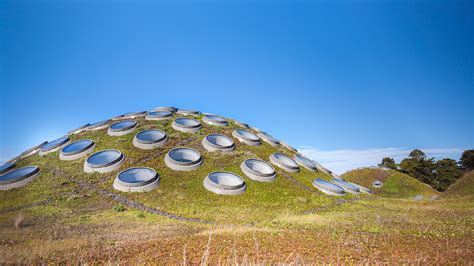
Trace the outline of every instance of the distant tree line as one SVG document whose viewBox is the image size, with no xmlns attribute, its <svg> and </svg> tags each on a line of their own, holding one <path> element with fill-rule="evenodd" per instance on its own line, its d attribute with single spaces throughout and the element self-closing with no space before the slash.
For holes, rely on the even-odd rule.
<svg viewBox="0 0 474 266">
<path fill-rule="evenodd" d="M 415 150 L 411 151 L 408 157 L 403 159 L 398 165 L 393 158 L 387 157 L 383 158 L 379 166 L 381 167 L 385 167 L 405 173 L 429 185 L 439 191 L 444 191 L 453 183 L 462 176 L 463 172 L 474 170 L 474 150 L 465 150 L 463 153 L 459 162 L 452 159 L 447 158 L 436 161 L 432 158 L 427 158 L 424 152 L 416 148 Z"/>
</svg>

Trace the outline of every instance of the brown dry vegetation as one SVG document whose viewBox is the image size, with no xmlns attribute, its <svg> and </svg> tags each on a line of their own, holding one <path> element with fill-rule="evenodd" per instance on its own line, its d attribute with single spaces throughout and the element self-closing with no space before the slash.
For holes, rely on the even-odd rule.
<svg viewBox="0 0 474 266">
<path fill-rule="evenodd" d="M 257 226 L 227 225 L 202 225 L 174 221 L 151 214 L 140 216 L 140 212 L 129 209 L 123 212 L 113 212 L 111 202 L 97 207 L 88 206 L 88 214 L 80 212 L 58 220 L 37 215 L 45 205 L 24 210 L 24 226 L 17 230 L 13 229 L 17 212 L 5 213 L 0 226 L 1 243 L 0 256 L 4 262 L 63 262 L 164 263 L 176 263 L 197 264 L 204 263 L 241 264 L 274 263 L 418 263 L 437 264 L 456 263 L 467 264 L 472 263 L 474 254 L 474 219 L 473 204 L 453 200 L 445 201 L 441 200 L 421 202 L 389 199 L 351 201 L 322 211 L 307 215 L 284 214 L 266 224 Z"/>
</svg>

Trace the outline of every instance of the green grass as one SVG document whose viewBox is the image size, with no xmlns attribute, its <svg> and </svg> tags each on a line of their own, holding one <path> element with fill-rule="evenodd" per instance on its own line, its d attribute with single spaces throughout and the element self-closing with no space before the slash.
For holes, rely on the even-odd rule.
<svg viewBox="0 0 474 266">
<path fill-rule="evenodd" d="M 440 193 L 423 183 L 405 174 L 392 170 L 387 170 L 368 168 L 359 169 L 353 170 L 342 175 L 342 177 L 348 180 L 372 189 L 375 194 L 383 197 L 400 198 L 411 198 L 420 195 L 426 198 L 439 195 Z M 379 188 L 372 187 L 372 184 L 375 180 L 379 180 L 383 182 L 383 186 Z"/>
<path fill-rule="evenodd" d="M 96 144 L 95 152 L 105 149 L 118 149 L 127 157 L 119 170 L 103 174 L 97 173 L 87 174 L 83 172 L 83 164 L 86 157 L 72 161 L 59 161 L 59 152 L 54 152 L 42 157 L 35 155 L 18 162 L 18 166 L 29 165 L 37 165 L 41 168 L 40 176 L 23 188 L 0 192 L 0 208 L 19 206 L 51 198 L 55 201 L 56 209 L 67 211 L 81 205 L 88 205 L 88 199 L 70 179 L 96 184 L 100 188 L 113 191 L 125 197 L 150 207 L 187 217 L 213 221 L 220 223 L 253 224 L 272 220 L 281 213 L 300 214 L 307 210 L 331 203 L 336 199 L 317 192 L 313 193 L 300 188 L 282 175 L 282 170 L 275 166 L 277 173 L 277 179 L 270 183 L 256 182 L 246 177 L 240 170 L 240 163 L 249 158 L 259 158 L 268 162 L 270 154 L 277 151 L 291 155 L 284 147 L 275 148 L 264 142 L 259 146 L 247 146 L 234 139 L 237 147 L 234 152 L 226 154 L 217 152 L 209 153 L 201 145 L 201 140 L 209 133 L 221 133 L 230 137 L 233 130 L 237 125 L 230 123 L 229 127 L 215 127 L 202 123 L 203 127 L 199 132 L 193 134 L 176 131 L 171 126 L 172 120 L 158 121 L 149 121 L 139 118 L 139 129 L 128 135 L 116 137 L 108 136 L 105 130 L 83 132 L 72 136 L 72 141 L 80 139 L 92 139 Z M 112 183 L 117 173 L 132 166 L 142 166 L 154 168 L 161 176 L 160 188 L 147 193 L 125 193 L 112 190 Z M 243 177 L 248 188 L 244 194 L 236 196 L 227 196 L 217 195 L 206 190 L 202 184 L 205 177 L 213 171 L 231 171 Z M 186 146 L 200 151 L 204 159 L 204 163 L 198 170 L 183 172 L 170 170 L 164 163 L 165 153 L 175 146 Z M 132 140 L 135 134 L 144 129 L 162 129 L 168 134 L 168 142 L 164 147 L 153 150 L 141 150 L 132 146 Z M 312 187 L 311 183 L 313 179 L 318 177 L 330 179 L 329 175 L 321 172 L 313 173 L 301 167 L 300 173 L 290 175 L 308 187 Z M 63 171 L 65 176 L 58 175 L 56 171 Z M 101 200 L 99 196 L 93 200 Z"/>
<path fill-rule="evenodd" d="M 447 189 L 443 195 L 443 197 L 449 198 L 454 197 L 474 197 L 474 171 L 471 171 L 466 173 L 458 180 Z"/>
</svg>

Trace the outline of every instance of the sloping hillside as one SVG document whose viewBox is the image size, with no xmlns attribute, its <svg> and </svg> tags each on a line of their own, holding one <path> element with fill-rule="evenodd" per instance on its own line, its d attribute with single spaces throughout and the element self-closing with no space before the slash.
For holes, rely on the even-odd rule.
<svg viewBox="0 0 474 266">
<path fill-rule="evenodd" d="M 474 171 L 470 171 L 470 172 L 465 173 L 462 177 L 453 184 L 443 193 L 443 197 L 473 197 L 474 195 Z"/>
<path fill-rule="evenodd" d="M 374 194 L 384 197 L 399 198 L 410 198 L 414 197 L 421 198 L 420 196 L 427 198 L 439 195 L 438 191 L 408 175 L 392 170 L 386 170 L 375 168 L 364 168 L 350 171 L 342 175 L 342 177 L 349 181 L 357 183 L 370 188 L 373 190 Z M 378 188 L 373 186 L 373 182 L 377 180 L 383 183 L 381 187 Z"/>
<path fill-rule="evenodd" d="M 172 119 L 160 121 L 149 121 L 142 118 L 135 118 L 138 122 L 138 128 L 132 133 L 122 136 L 109 136 L 106 129 L 95 131 L 86 131 L 70 136 L 71 140 L 90 139 L 96 143 L 95 152 L 107 149 L 117 149 L 125 155 L 125 161 L 118 170 L 108 173 L 84 173 L 83 166 L 87 156 L 76 160 L 64 161 L 59 159 L 59 150 L 43 156 L 35 155 L 16 162 L 17 168 L 33 164 L 40 168 L 40 174 L 35 180 L 23 187 L 0 192 L 0 209 L 17 207 L 49 200 L 53 204 L 46 204 L 60 214 L 67 210 L 80 208 L 80 202 L 94 205 L 96 198 L 87 197 L 84 192 L 94 191 L 106 197 L 115 199 L 117 203 L 133 205 L 159 213 L 164 212 L 167 216 L 205 222 L 228 223 L 252 223 L 269 220 L 281 213 L 287 212 L 297 214 L 333 202 L 335 198 L 323 194 L 312 187 L 311 183 L 317 176 L 330 180 L 330 176 L 322 172 L 312 172 L 302 167 L 299 173 L 288 174 L 275 165 L 277 176 L 275 182 L 258 182 L 247 178 L 240 168 L 240 164 L 245 160 L 251 158 L 258 158 L 268 162 L 271 153 L 280 152 L 292 156 L 294 153 L 281 146 L 274 147 L 263 141 L 260 146 L 251 146 L 241 143 L 235 139 L 236 149 L 231 153 L 209 152 L 203 148 L 201 141 L 207 134 L 220 133 L 232 138 L 232 131 L 239 126 L 231 122 L 228 127 L 218 127 L 202 123 L 202 129 L 195 133 L 185 133 L 175 130 L 171 125 L 175 118 L 185 116 L 175 115 Z M 131 167 L 149 167 L 155 169 L 162 179 L 158 188 L 146 193 L 127 193 L 114 190 L 112 184 L 118 172 Z M 217 195 L 203 188 L 203 180 L 208 174 L 215 171 L 229 171 L 237 174 L 244 178 L 247 188 L 244 194 L 236 196 Z M 166 153 L 173 148 L 183 146 L 195 149 L 201 153 L 203 158 L 203 165 L 194 171 L 175 171 L 166 166 L 164 160 Z M 160 129 L 167 133 L 168 140 L 165 146 L 151 150 L 141 150 L 131 144 L 136 133 L 146 129 Z M 195 118 L 201 120 L 203 115 Z"/>
<path fill-rule="evenodd" d="M 271 154 L 278 152 L 292 156 L 296 151 L 264 142 L 258 146 L 249 146 L 238 141 L 232 134 L 233 130 L 242 126 L 229 119 L 229 126 L 218 127 L 205 124 L 202 115 L 192 117 L 202 122 L 202 128 L 196 133 L 184 133 L 172 127 L 173 120 L 183 115 L 173 114 L 172 120 L 151 121 L 136 117 L 139 126 L 132 132 L 122 136 L 109 136 L 106 128 L 96 131 L 89 130 L 69 135 L 72 141 L 91 139 L 95 144 L 94 153 L 105 149 L 117 149 L 126 157 L 118 169 L 105 173 L 86 173 L 83 168 L 87 157 L 69 161 L 59 160 L 59 150 L 42 156 L 37 154 L 16 161 L 16 168 L 34 164 L 40 168 L 39 174 L 25 186 L 0 192 L 0 264 L 69 264 L 76 263 L 204 265 L 209 264 L 242 265 L 275 264 L 420 264 L 469 264 L 473 259 L 472 227 L 472 203 L 461 198 L 452 200 L 424 201 L 401 200 L 364 194 L 337 197 L 325 195 L 311 185 L 315 178 L 331 180 L 331 176 L 322 172 L 311 172 L 302 166 L 299 173 L 286 172 L 275 165 L 276 179 L 272 182 L 257 182 L 247 177 L 240 167 L 244 160 L 255 157 L 268 162 Z M 375 178 L 385 182 L 381 189 L 374 189 L 376 194 L 391 197 L 431 196 L 439 193 L 400 173 L 365 169 L 348 173 L 343 177 L 369 187 Z M 130 167 L 147 167 L 155 169 L 160 176 L 159 186 L 146 193 L 122 192 L 115 190 L 113 185 L 118 173 Z M 228 171 L 240 175 L 245 182 L 246 190 L 242 195 L 217 195 L 202 186 L 206 176 L 213 171 Z M 174 171 L 164 163 L 166 154 L 175 147 L 187 147 L 195 149 L 202 155 L 203 164 L 194 171 Z M 152 150 L 139 149 L 133 145 L 134 135 L 145 129 L 160 129 L 167 134 L 168 140 L 163 146 Z M 236 149 L 230 153 L 208 152 L 201 143 L 210 132 L 223 134 L 235 141 Z M 256 128 L 245 129 L 257 133 Z"/>
</svg>

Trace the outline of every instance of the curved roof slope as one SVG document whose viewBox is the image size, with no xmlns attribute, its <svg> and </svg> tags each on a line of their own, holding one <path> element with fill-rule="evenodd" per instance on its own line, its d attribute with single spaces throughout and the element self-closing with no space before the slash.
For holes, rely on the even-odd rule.
<svg viewBox="0 0 474 266">
<path fill-rule="evenodd" d="M 440 193 L 429 186 L 430 185 L 425 184 L 410 176 L 394 170 L 385 170 L 374 168 L 364 168 L 350 171 L 342 175 L 345 180 L 359 184 L 368 188 L 372 189 L 374 194 L 384 197 L 399 198 L 412 198 L 420 195 L 426 198 L 439 195 Z M 383 182 L 382 186 L 378 188 L 373 187 L 373 181 L 378 180 Z"/>
<path fill-rule="evenodd" d="M 308 210 L 332 203 L 338 199 L 332 196 L 326 196 L 312 186 L 312 182 L 316 177 L 330 180 L 331 176 L 321 172 L 312 172 L 304 168 L 298 173 L 288 173 L 276 167 L 276 179 L 272 182 L 261 182 L 250 179 L 242 171 L 240 167 L 243 161 L 250 159 L 259 159 L 269 163 L 269 156 L 274 153 L 282 153 L 291 157 L 295 154 L 282 146 L 274 147 L 264 141 L 258 146 L 250 146 L 240 142 L 231 134 L 235 129 L 240 127 L 230 120 L 227 127 L 217 127 L 203 123 L 201 130 L 192 134 L 183 133 L 173 128 L 172 124 L 175 119 L 183 116 L 174 114 L 172 119 L 155 121 L 146 120 L 143 116 L 136 118 L 138 124 L 135 133 L 121 136 L 108 136 L 106 128 L 93 131 L 84 131 L 70 137 L 72 142 L 82 139 L 91 139 L 96 145 L 95 152 L 110 149 L 119 150 L 124 156 L 123 164 L 108 174 L 97 173 L 91 174 L 83 172 L 85 157 L 72 161 L 59 161 L 59 151 L 43 156 L 32 156 L 18 161 L 16 166 L 37 165 L 41 168 L 41 174 L 25 187 L 6 191 L 0 191 L 0 198 L 7 199 L 0 202 L 0 209 L 49 200 L 61 200 L 63 192 L 81 188 L 76 183 L 83 182 L 109 193 L 118 193 L 123 197 L 137 203 L 179 216 L 217 222 L 246 224 L 258 221 L 268 221 L 283 213 L 301 214 Z M 114 177 L 120 172 L 131 167 L 148 167 L 154 169 L 160 176 L 159 187 L 145 193 L 128 193 L 116 191 L 113 187 Z M 228 171 L 243 177 L 247 190 L 241 195 L 229 197 L 216 194 L 209 191 L 203 186 L 203 181 L 208 174 L 218 171 Z M 199 151 L 203 158 L 202 166 L 192 171 L 176 171 L 166 166 L 165 157 L 170 150 L 177 147 L 187 147 Z M 133 146 L 133 139 L 138 132 L 149 129 L 161 130 L 168 135 L 168 141 L 162 146 L 152 150 L 143 150 Z M 202 145 L 202 139 L 207 135 L 216 133 L 224 135 L 232 139 L 236 146 L 234 150 L 228 153 L 216 152 L 208 152 Z M 202 122 L 202 115 L 192 118 Z M 98 197 L 90 200 L 109 200 Z"/>
</svg>

